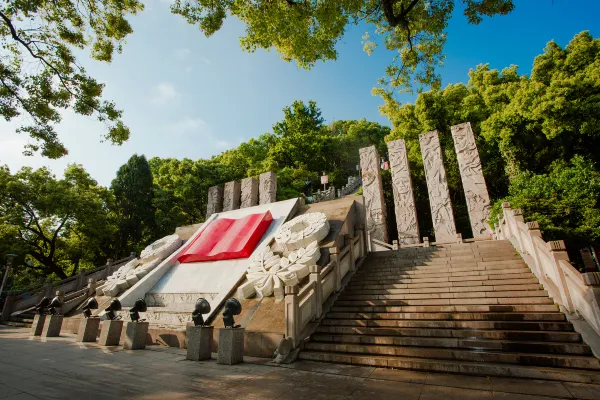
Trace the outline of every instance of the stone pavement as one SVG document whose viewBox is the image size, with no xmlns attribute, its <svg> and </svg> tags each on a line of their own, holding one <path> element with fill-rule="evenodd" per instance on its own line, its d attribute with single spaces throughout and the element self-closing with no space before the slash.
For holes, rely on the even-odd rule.
<svg viewBox="0 0 600 400">
<path fill-rule="evenodd" d="M 126 351 L 120 347 L 104 348 L 91 344 L 75 343 L 75 335 L 45 339 L 29 339 L 27 329 L 0 326 L 0 400 L 64 399 L 79 399 L 89 400 L 102 399 L 178 400 L 183 399 L 280 399 L 285 400 L 308 399 L 312 400 L 363 399 L 442 400 L 494 399 L 527 400 L 559 398 L 600 400 L 600 385 L 595 385 L 500 378 L 475 377 L 320 363 L 304 361 L 283 367 L 273 365 L 262 359 L 247 358 L 246 363 L 233 366 L 218 365 L 215 361 L 195 362 L 185 360 L 185 350 L 151 345 L 146 350 Z"/>
</svg>

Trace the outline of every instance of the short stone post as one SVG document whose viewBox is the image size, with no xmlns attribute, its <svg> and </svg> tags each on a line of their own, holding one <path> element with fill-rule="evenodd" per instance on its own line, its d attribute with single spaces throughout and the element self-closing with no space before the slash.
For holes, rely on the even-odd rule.
<svg viewBox="0 0 600 400">
<path fill-rule="evenodd" d="M 98 335 L 99 328 L 100 324 L 100 318 L 96 317 L 91 317 L 89 318 L 84 318 L 80 323 L 76 340 L 76 342 L 96 342 Z"/>
<path fill-rule="evenodd" d="M 118 346 L 120 341 L 121 334 L 124 322 L 121 320 L 103 320 L 102 323 L 102 327 L 98 344 L 104 346 Z"/>
<path fill-rule="evenodd" d="M 334 263 L 334 271 L 335 277 L 334 286 L 334 290 L 337 294 L 341 289 L 341 269 L 340 264 L 339 249 L 336 247 L 329 248 L 330 257 L 330 261 Z"/>
<path fill-rule="evenodd" d="M 398 240 L 393 240 L 392 245 L 392 250 L 398 250 L 399 248 L 399 244 Z"/>
<path fill-rule="evenodd" d="M 40 314 L 35 314 L 30 333 L 31 336 L 41 336 L 45 322 L 46 318 L 46 315 Z"/>
<path fill-rule="evenodd" d="M 132 321 L 126 323 L 125 328 L 125 336 L 123 348 L 127 350 L 134 350 L 143 349 L 146 347 L 147 335 L 149 326 L 149 322 L 136 322 Z"/>
<path fill-rule="evenodd" d="M 354 238 L 350 235 L 346 234 L 345 236 L 344 234 L 345 243 L 348 243 L 350 247 L 349 253 L 351 258 L 350 267 L 349 271 L 354 271 L 355 269 L 355 255 L 354 242 Z"/>
<path fill-rule="evenodd" d="M 42 295 L 41 293 L 40 302 L 42 298 L 45 297 L 51 298 L 53 291 L 53 283 L 50 281 L 46 281 L 44 284 L 44 289 Z"/>
<path fill-rule="evenodd" d="M 423 237 L 423 247 L 430 247 L 429 237 L 428 239 L 428 237 Z"/>
<path fill-rule="evenodd" d="M 457 233 L 456 236 L 456 243 L 458 244 L 462 244 L 463 242 L 462 235 L 461 233 Z"/>
<path fill-rule="evenodd" d="M 314 265 L 309 267 L 309 271 L 310 273 L 309 278 L 309 282 L 315 282 L 315 301 L 316 305 L 315 312 L 315 319 L 319 319 L 321 317 L 322 313 L 323 295 L 320 275 L 321 267 L 318 265 Z"/>
<path fill-rule="evenodd" d="M 245 330 L 244 328 L 219 328 L 219 339 L 217 364 L 233 365 L 243 363 Z"/>
<path fill-rule="evenodd" d="M 89 278 L 88 281 L 88 296 L 93 296 L 95 293 L 98 286 L 97 280 L 93 278 Z"/>
<path fill-rule="evenodd" d="M 285 286 L 285 336 L 293 338 L 294 344 L 294 348 L 299 341 L 298 337 L 300 333 L 296 331 L 298 328 L 298 321 L 300 317 L 299 312 L 299 304 L 298 297 L 299 289 L 297 285 L 292 286 Z"/>
<path fill-rule="evenodd" d="M 214 326 L 187 326 L 186 331 L 187 335 L 187 360 L 195 361 L 211 360 L 213 334 Z M 219 350 L 221 347 L 221 341 L 219 341 Z M 242 353 L 243 351 L 243 345 L 242 347 Z"/>
<path fill-rule="evenodd" d="M 568 312 L 572 313 L 574 309 L 569 290 L 566 281 L 565 275 L 563 270 L 560 266 L 559 260 L 569 261 L 569 257 L 563 240 L 556 241 L 551 241 L 547 242 L 547 247 L 551 254 L 551 259 L 556 276 L 558 279 L 557 285 L 562 299 L 562 305 L 566 308 Z"/>
<path fill-rule="evenodd" d="M 81 289 L 85 286 L 86 282 L 86 274 L 84 270 L 81 270 L 77 277 L 76 286 L 76 290 L 80 290 Z"/>
<path fill-rule="evenodd" d="M 44 337 L 56 337 L 60 336 L 61 329 L 63 320 L 63 315 L 47 315 L 46 318 L 46 322 L 44 325 L 41 336 Z"/>
</svg>

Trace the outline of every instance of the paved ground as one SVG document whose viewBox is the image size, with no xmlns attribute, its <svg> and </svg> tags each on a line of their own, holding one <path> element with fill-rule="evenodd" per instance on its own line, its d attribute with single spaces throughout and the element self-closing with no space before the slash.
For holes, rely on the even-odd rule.
<svg viewBox="0 0 600 400">
<path fill-rule="evenodd" d="M 246 363 L 235 366 L 220 366 L 215 361 L 193 362 L 185 360 L 185 350 L 153 346 L 145 350 L 125 351 L 120 348 L 102 348 L 98 346 L 77 344 L 73 335 L 46 340 L 28 338 L 28 329 L 0 326 L 0 400 L 59 399 L 63 400 L 78 399 L 90 400 L 101 399 L 177 400 L 182 399 L 278 399 L 287 400 L 308 399 L 347 400 L 356 399 L 447 400 L 490 399 L 529 400 L 559 398 L 600 399 L 600 386 L 568 383 L 499 378 L 473 377 L 305 362 L 298 362 L 286 367 L 270 365 L 258 359 L 248 359 Z"/>
</svg>

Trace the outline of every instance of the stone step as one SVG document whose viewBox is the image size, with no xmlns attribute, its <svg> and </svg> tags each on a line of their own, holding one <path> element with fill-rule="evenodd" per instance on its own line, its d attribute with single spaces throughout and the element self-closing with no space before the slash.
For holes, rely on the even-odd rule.
<svg viewBox="0 0 600 400">
<path fill-rule="evenodd" d="M 10 321 L 4 321 L 2 324 L 9 326 L 16 327 L 25 328 L 29 328 L 32 326 L 32 322 L 13 321 L 9 320 Z"/>
<path fill-rule="evenodd" d="M 383 336 L 357 335 L 329 334 L 318 333 L 311 336 L 311 341 L 341 344 L 359 344 L 393 346 L 428 347 L 433 347 L 452 348 L 472 350 L 488 350 L 527 353 L 558 354 L 567 354 L 584 355 L 588 356 L 593 355 L 590 347 L 583 343 L 518 341 L 510 340 L 494 340 L 443 338 Z"/>
<path fill-rule="evenodd" d="M 391 356 L 379 356 L 352 354 L 317 352 L 313 351 L 302 351 L 298 357 L 303 360 L 307 360 L 382 367 L 438 372 L 485 376 L 493 376 L 563 381 L 596 384 L 600 383 L 600 375 L 597 370 L 576 370 L 568 368 L 554 368 L 488 363 L 445 360 L 435 360 L 418 358 Z"/>
<path fill-rule="evenodd" d="M 454 312 L 442 313 L 413 313 L 391 312 L 385 313 L 355 312 L 338 312 L 332 311 L 326 314 L 326 318 L 331 319 L 354 319 L 377 320 L 452 320 L 460 320 L 483 321 L 489 320 L 494 321 L 566 321 L 565 315 L 559 312 L 541 313 L 520 313 L 516 312 L 500 313 L 487 312 L 479 313 L 458 313 Z"/>
<path fill-rule="evenodd" d="M 523 298 L 471 298 L 449 299 L 437 299 L 417 300 L 415 299 L 401 300 L 337 300 L 335 304 L 338 306 L 420 306 L 467 305 L 512 305 L 525 304 L 529 305 L 540 304 L 554 304 L 552 299 L 545 297 L 525 297 Z"/>
<path fill-rule="evenodd" d="M 484 286 L 509 285 L 534 284 L 539 284 L 538 280 L 533 276 L 528 278 L 511 279 L 476 281 L 469 281 L 465 282 L 457 281 L 450 281 L 412 284 L 408 283 L 384 283 L 378 284 L 366 283 L 358 281 L 351 281 L 345 290 L 352 290 L 360 288 L 371 289 L 408 289 L 431 288 L 444 288 Z"/>
<path fill-rule="evenodd" d="M 320 325 L 317 329 L 317 333 L 369 335 L 376 336 L 430 337 L 496 340 L 539 341 L 566 342 L 581 343 L 581 335 L 576 332 L 554 331 L 497 330 L 475 329 L 446 329 L 382 327 L 362 327 L 334 326 Z"/>
<path fill-rule="evenodd" d="M 370 260 L 364 262 L 363 268 L 389 267 L 398 266 L 396 267 L 409 266 L 441 266 L 445 265 L 460 266 L 481 265 L 485 266 L 492 265 L 499 265 L 522 264 L 525 262 L 520 258 L 516 259 L 506 259 L 505 257 L 501 257 L 493 260 L 473 259 L 467 260 L 442 259 L 440 258 L 426 259 L 392 259 Z"/>
<path fill-rule="evenodd" d="M 321 323 L 324 326 L 368 327 L 385 327 L 408 328 L 447 329 L 497 329 L 501 330 L 548 331 L 574 331 L 573 325 L 568 322 L 550 322 L 528 321 L 466 321 L 422 320 L 392 320 L 380 319 L 376 320 L 356 319 L 334 319 L 324 318 Z"/>
<path fill-rule="evenodd" d="M 390 289 L 374 288 L 367 289 L 360 287 L 351 287 L 346 290 L 346 293 L 359 294 L 405 294 L 428 293 L 444 293 L 467 292 L 517 291 L 522 291 L 543 290 L 543 285 L 539 284 L 525 284 L 523 285 L 509 285 L 487 286 L 470 286 L 431 288 L 407 288 L 403 289 L 391 288 Z"/>
<path fill-rule="evenodd" d="M 519 291 L 504 291 L 454 292 L 430 293 L 386 294 L 357 294 L 353 292 L 343 292 L 338 299 L 342 300 L 397 300 L 430 299 L 442 299 L 487 298 L 512 298 L 535 297 L 548 297 L 547 290 L 539 290 Z"/>
<path fill-rule="evenodd" d="M 446 276 L 422 278 L 416 278 L 412 276 L 406 276 L 366 277 L 359 280 L 354 277 L 351 283 L 357 282 L 371 284 L 410 283 L 425 283 L 448 282 L 463 282 L 470 281 L 493 280 L 500 280 L 515 279 L 530 278 L 534 275 L 530 272 L 516 272 L 514 273 L 481 275 L 473 276 Z"/>
<path fill-rule="evenodd" d="M 359 281 L 385 279 L 430 279 L 434 278 L 469 277 L 469 279 L 477 279 L 471 277 L 483 276 L 487 277 L 492 276 L 501 276 L 513 274 L 522 274 L 527 273 L 531 274 L 531 271 L 525 267 L 512 267 L 507 269 L 490 271 L 482 270 L 484 271 L 460 271 L 456 272 L 450 271 L 440 271 L 424 272 L 416 274 L 409 271 L 385 271 L 381 272 L 365 271 L 360 271 L 352 278 Z"/>
<path fill-rule="evenodd" d="M 372 266 L 368 267 L 362 266 L 357 273 L 393 272 L 396 273 L 415 273 L 420 274 L 424 273 L 445 272 L 455 272 L 478 271 L 490 271 L 507 269 L 507 265 L 503 264 L 499 265 L 479 265 L 475 264 L 451 264 L 429 265 L 401 266 L 392 265 Z M 524 263 L 511 264 L 512 267 L 526 267 Z"/>
<path fill-rule="evenodd" d="M 387 313 L 485 313 L 489 312 L 496 313 L 510 313 L 514 312 L 519 313 L 554 313 L 559 312 L 558 306 L 554 304 L 550 305 L 470 305 L 448 306 L 341 306 L 335 305 L 331 308 L 331 312 L 348 312 Z"/>
<path fill-rule="evenodd" d="M 421 347 L 388 346 L 374 345 L 346 344 L 317 342 L 310 342 L 305 344 L 305 350 L 314 351 L 354 354 L 367 354 L 377 356 L 381 355 L 422 358 L 441 360 L 452 360 L 506 364 L 511 364 L 535 366 L 600 370 L 600 360 L 594 357 L 575 355 L 545 354 L 500 352 L 488 350 L 480 350 L 476 351 L 470 350 Z"/>
</svg>

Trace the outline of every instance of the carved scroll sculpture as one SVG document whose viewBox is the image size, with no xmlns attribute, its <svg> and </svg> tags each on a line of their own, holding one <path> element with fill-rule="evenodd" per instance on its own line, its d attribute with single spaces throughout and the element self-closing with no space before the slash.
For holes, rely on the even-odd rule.
<svg viewBox="0 0 600 400">
<path fill-rule="evenodd" d="M 467 203 L 470 220 L 474 238 L 489 238 L 491 230 L 487 223 L 491 211 L 489 195 L 482 171 L 482 167 L 471 124 L 468 122 L 451 127 L 451 130 L 454 142 L 462 181 Z"/>
<path fill-rule="evenodd" d="M 209 188 L 208 192 L 207 211 L 206 216 L 207 220 L 212 214 L 217 213 L 222 211 L 223 195 L 223 188 L 219 186 L 214 186 Z"/>
<path fill-rule="evenodd" d="M 274 203 L 276 200 L 276 195 L 277 185 L 276 174 L 273 172 L 265 172 L 259 176 L 259 187 L 260 185 L 259 194 L 259 204 L 265 204 Z"/>
<path fill-rule="evenodd" d="M 406 146 L 403 139 L 392 141 L 387 143 L 389 153 L 391 170 L 395 212 L 399 241 L 402 244 L 419 244 L 419 228 L 418 224 L 412 183 L 410 173 L 410 169 L 407 156 Z"/>
<path fill-rule="evenodd" d="M 225 183 L 223 199 L 223 211 L 228 211 L 238 209 L 240 208 L 240 201 L 241 187 L 239 181 L 233 181 Z"/>
<path fill-rule="evenodd" d="M 254 206 L 258 205 L 259 184 L 258 179 L 254 178 L 246 178 L 241 180 L 241 201 L 240 208 L 245 208 Z"/>
<path fill-rule="evenodd" d="M 456 231 L 453 213 L 445 171 L 443 163 L 442 152 L 437 131 L 432 131 L 420 135 L 420 144 L 423 160 L 428 190 L 434 231 L 437 243 L 451 243 L 456 241 Z"/>
<path fill-rule="evenodd" d="M 365 200 L 367 223 L 367 229 L 372 239 L 376 239 L 388 243 L 388 234 L 386 224 L 386 214 L 379 163 L 380 158 L 375 146 L 373 146 L 359 149 L 360 161 L 360 166 L 362 171 L 363 191 L 363 195 Z"/>
</svg>

